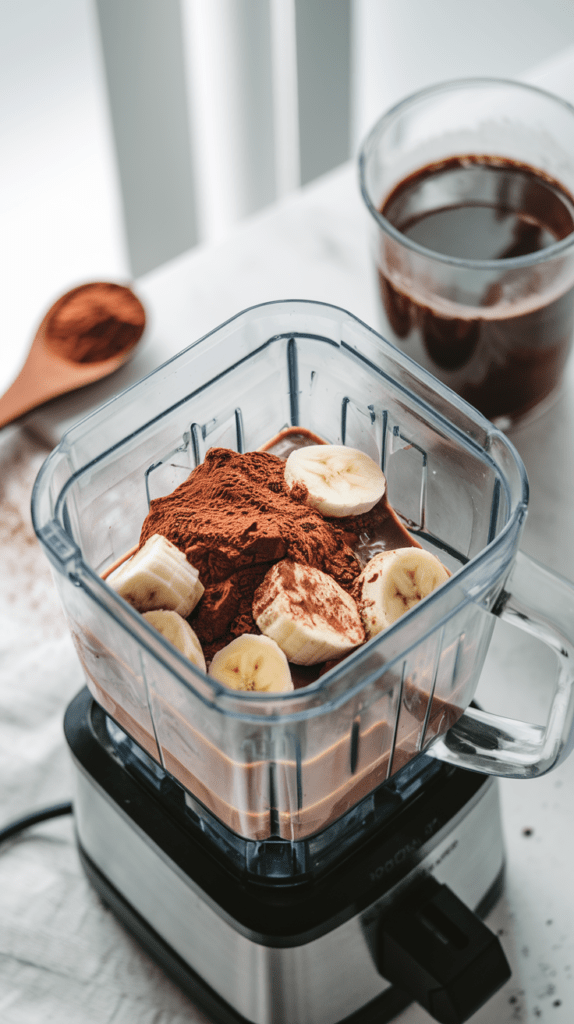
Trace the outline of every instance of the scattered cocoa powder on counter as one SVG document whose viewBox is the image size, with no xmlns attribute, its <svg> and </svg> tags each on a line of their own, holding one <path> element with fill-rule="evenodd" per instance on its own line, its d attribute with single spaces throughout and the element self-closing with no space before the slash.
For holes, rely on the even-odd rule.
<svg viewBox="0 0 574 1024">
<path fill-rule="evenodd" d="M 49 563 L 44 556 L 32 525 L 30 508 L 31 494 L 36 476 L 50 449 L 28 434 L 20 427 L 12 427 L 0 432 L 0 545 L 3 589 L 0 598 L 0 612 L 7 642 L 16 646 L 24 636 L 26 649 L 34 650 L 35 644 L 67 635 L 67 626 L 53 581 Z"/>
</svg>

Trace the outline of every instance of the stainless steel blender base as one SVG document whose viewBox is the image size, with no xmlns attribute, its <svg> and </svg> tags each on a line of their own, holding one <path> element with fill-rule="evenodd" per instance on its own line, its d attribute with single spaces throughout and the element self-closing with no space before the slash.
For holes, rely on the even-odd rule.
<svg viewBox="0 0 574 1024">
<path fill-rule="evenodd" d="M 392 857 L 384 843 L 369 843 L 368 858 L 362 857 L 356 888 L 350 888 L 347 911 L 330 914 L 330 900 L 334 911 L 341 892 L 321 882 L 308 899 L 310 904 L 322 887 L 323 920 L 309 926 L 306 903 L 301 903 L 289 928 L 281 932 L 279 921 L 286 912 L 278 896 L 254 891 L 246 898 L 240 882 L 228 886 L 227 873 L 193 847 L 193 838 L 176 853 L 173 821 L 139 789 L 132 778 L 102 750 L 93 764 L 82 763 L 83 753 L 72 745 L 76 784 L 75 811 L 79 847 L 88 874 L 104 898 L 154 955 L 215 1019 L 266 1024 L 337 1024 L 344 1021 L 389 1020 L 412 999 L 397 991 L 381 973 L 378 952 L 380 920 L 388 910 L 426 878 L 445 884 L 471 909 L 485 913 L 499 896 L 504 862 L 496 780 L 455 771 L 458 808 L 447 823 L 433 832 L 432 800 L 412 823 L 401 824 L 402 834 L 393 836 Z M 452 801 L 447 788 L 432 799 Z M 461 804 L 460 785 L 468 788 L 467 796 Z M 342 875 L 340 887 L 350 883 Z M 302 924 L 297 934 L 297 914 Z"/>
<path fill-rule="evenodd" d="M 244 1016 L 240 1015 L 213 990 L 203 980 L 150 926 L 109 882 L 88 857 L 79 844 L 79 855 L 85 873 L 103 901 L 152 958 L 179 987 L 190 996 L 209 1018 L 218 1024 L 249 1024 Z M 412 996 L 391 985 L 377 998 L 346 1019 L 340 1024 L 387 1024 L 412 1002 Z M 485 903 L 484 914 L 494 905 L 499 898 L 502 886 L 502 876 L 499 876 L 488 895 L 488 907 Z"/>
</svg>

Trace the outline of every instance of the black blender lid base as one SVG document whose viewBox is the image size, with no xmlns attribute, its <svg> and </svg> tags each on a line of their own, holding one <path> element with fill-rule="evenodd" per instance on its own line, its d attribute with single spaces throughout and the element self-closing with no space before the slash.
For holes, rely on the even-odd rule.
<svg viewBox="0 0 574 1024">
<path fill-rule="evenodd" d="M 248 1019 L 239 1014 L 212 989 L 159 935 L 107 879 L 78 843 L 78 852 L 83 869 L 99 896 L 126 929 L 161 968 L 192 1000 L 205 1014 L 218 1024 L 253 1024 Z M 412 1002 L 412 997 L 395 987 L 390 987 L 380 996 L 360 1010 L 336 1024 L 387 1024 Z"/>
<path fill-rule="evenodd" d="M 102 900 L 151 957 L 164 971 L 192 1000 L 205 1014 L 218 1024 L 253 1024 L 229 1005 L 170 947 L 109 881 L 86 853 L 78 841 L 78 850 L 81 864 L 89 880 Z M 388 1024 L 413 1001 L 411 995 L 392 985 L 385 992 L 355 1013 L 336 1024 Z M 496 904 L 501 896 L 504 884 L 504 869 L 502 869 L 476 910 L 477 916 L 484 918 Z"/>
</svg>

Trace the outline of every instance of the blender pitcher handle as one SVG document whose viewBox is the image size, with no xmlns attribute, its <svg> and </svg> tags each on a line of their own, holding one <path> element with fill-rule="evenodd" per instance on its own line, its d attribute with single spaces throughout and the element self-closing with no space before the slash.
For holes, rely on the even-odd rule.
<svg viewBox="0 0 574 1024">
<path fill-rule="evenodd" d="M 499 716 L 469 707 L 455 725 L 444 735 L 432 743 L 426 753 L 446 762 L 483 773 L 513 778 L 530 778 L 542 775 L 562 762 L 571 751 L 574 744 L 573 726 L 574 714 L 574 586 L 519 551 L 495 613 L 502 619 L 537 637 L 554 651 L 558 664 L 557 681 L 546 726 L 541 726 Z"/>
</svg>

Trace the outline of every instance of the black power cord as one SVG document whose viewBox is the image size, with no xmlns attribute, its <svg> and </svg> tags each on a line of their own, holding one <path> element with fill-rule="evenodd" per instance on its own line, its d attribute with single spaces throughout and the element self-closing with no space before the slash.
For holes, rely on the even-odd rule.
<svg viewBox="0 0 574 1024">
<path fill-rule="evenodd" d="M 0 843 L 18 834 L 27 828 L 39 823 L 50 819 L 67 815 L 73 813 L 73 807 L 71 802 L 67 802 L 54 805 L 23 817 L 0 829 Z"/>
</svg>

